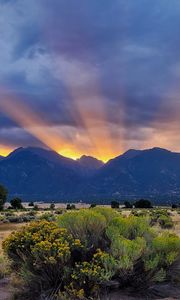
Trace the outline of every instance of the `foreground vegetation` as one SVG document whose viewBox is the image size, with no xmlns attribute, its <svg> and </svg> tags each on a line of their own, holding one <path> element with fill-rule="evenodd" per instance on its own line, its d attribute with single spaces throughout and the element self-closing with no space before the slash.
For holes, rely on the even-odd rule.
<svg viewBox="0 0 180 300">
<path fill-rule="evenodd" d="M 3 248 L 7 258 L 11 263 L 11 268 L 20 282 L 21 290 L 16 299 L 97 299 L 103 295 L 103 292 L 115 286 L 120 290 L 125 287 L 138 290 L 147 288 L 156 282 L 171 281 L 177 282 L 180 281 L 180 276 L 172 277 L 172 268 L 179 262 L 180 256 L 180 238 L 168 230 L 173 227 L 171 216 L 167 210 L 131 210 L 126 214 L 122 214 L 120 210 L 98 207 L 87 209 L 68 211 L 60 215 L 54 213 L 52 219 L 42 217 L 35 221 L 31 221 L 28 225 L 13 233 L 3 242 Z"/>
</svg>

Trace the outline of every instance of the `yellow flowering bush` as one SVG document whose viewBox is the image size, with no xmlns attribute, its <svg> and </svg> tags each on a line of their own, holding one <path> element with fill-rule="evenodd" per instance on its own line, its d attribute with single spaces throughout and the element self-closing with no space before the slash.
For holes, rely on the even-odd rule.
<svg viewBox="0 0 180 300">
<path fill-rule="evenodd" d="M 78 291 L 83 290 L 85 295 L 88 297 L 93 296 L 93 300 L 97 298 L 100 291 L 100 288 L 103 283 L 109 280 L 115 275 L 116 269 L 116 264 L 115 260 L 112 256 L 107 253 L 102 251 L 101 249 L 97 249 L 96 253 L 93 256 L 91 261 L 85 261 L 81 263 L 76 263 L 74 269 L 74 270 L 71 276 L 72 281 L 70 285 L 66 287 L 67 292 L 68 290 L 69 295 L 71 295 L 75 296 L 76 291 Z"/>
<path fill-rule="evenodd" d="M 5 252 L 13 262 L 13 268 L 23 273 L 25 269 L 25 275 L 28 274 L 28 278 L 25 278 L 35 289 L 36 285 L 38 291 L 40 287 L 47 289 L 53 288 L 61 282 L 63 287 L 64 281 L 68 280 L 68 273 L 75 261 L 77 256 L 81 257 L 82 246 L 80 241 L 73 238 L 71 234 L 69 234 L 65 228 L 59 228 L 55 222 L 42 221 L 38 222 L 34 222 L 24 227 L 20 230 L 12 234 L 4 241 L 3 246 Z"/>
</svg>

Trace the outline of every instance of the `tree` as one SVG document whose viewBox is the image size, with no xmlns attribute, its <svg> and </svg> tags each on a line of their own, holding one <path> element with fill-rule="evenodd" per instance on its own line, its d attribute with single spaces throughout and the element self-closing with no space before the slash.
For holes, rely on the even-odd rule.
<svg viewBox="0 0 180 300">
<path fill-rule="evenodd" d="M 98 205 L 96 203 L 92 203 L 90 206 L 90 208 L 94 208 Z"/>
<path fill-rule="evenodd" d="M 140 200 L 135 202 L 134 204 L 135 208 L 152 208 L 152 205 L 150 201 L 145 199 L 140 199 Z"/>
<path fill-rule="evenodd" d="M 7 196 L 8 192 L 4 186 L 0 185 L 0 210 L 2 210 L 7 199 Z"/>
<path fill-rule="evenodd" d="M 15 198 L 10 201 L 11 206 L 15 209 L 22 209 L 23 208 L 22 204 L 22 200 L 19 198 Z"/>
<path fill-rule="evenodd" d="M 132 208 L 133 207 L 131 203 L 128 201 L 126 201 L 124 202 L 125 208 Z"/>
<path fill-rule="evenodd" d="M 55 209 L 55 204 L 53 203 L 50 204 L 50 209 L 53 210 Z"/>
<path fill-rule="evenodd" d="M 119 202 L 118 202 L 114 200 L 115 201 L 111 201 L 111 208 L 119 208 Z"/>
<path fill-rule="evenodd" d="M 67 209 L 68 210 L 72 210 L 76 209 L 76 206 L 74 204 L 70 205 L 72 204 L 67 204 L 66 210 Z"/>
<path fill-rule="evenodd" d="M 28 206 L 30 207 L 34 207 L 34 202 L 29 202 Z"/>
<path fill-rule="evenodd" d="M 178 208 L 178 205 L 176 204 L 172 204 L 172 209 L 174 209 Z"/>
<path fill-rule="evenodd" d="M 33 210 L 36 211 L 40 210 L 39 209 L 38 205 L 34 205 L 34 206 Z"/>
</svg>

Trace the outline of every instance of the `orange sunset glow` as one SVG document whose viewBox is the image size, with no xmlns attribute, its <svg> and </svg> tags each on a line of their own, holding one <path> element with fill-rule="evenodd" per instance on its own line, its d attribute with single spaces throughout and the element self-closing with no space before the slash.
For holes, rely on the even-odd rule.
<svg viewBox="0 0 180 300">
<path fill-rule="evenodd" d="M 51 124 L 45 121 L 42 116 L 38 115 L 29 107 L 25 103 L 18 99 L 9 95 L 1 99 L 0 104 L 0 108 L 7 116 L 11 118 L 20 126 L 28 132 L 35 137 L 46 146 L 62 155 L 73 159 L 77 159 L 85 153 L 89 155 L 95 156 L 104 161 L 107 161 L 117 154 L 113 151 L 112 144 L 110 148 L 110 136 L 106 128 L 101 127 L 102 117 L 101 112 L 93 115 L 92 112 L 86 111 L 80 104 L 81 98 L 77 98 L 79 99 L 76 103 L 79 107 L 79 114 L 83 121 L 85 125 L 85 133 L 87 136 L 85 142 L 81 141 L 81 138 L 77 132 L 70 143 L 67 138 L 65 138 L 61 132 L 61 129 L 54 128 Z M 3 146 L 0 150 L 0 155 L 7 155 L 14 149 Z M 94 120 L 98 120 L 96 126 L 94 126 Z M 99 128 L 98 122 L 100 122 L 100 126 Z"/>
</svg>

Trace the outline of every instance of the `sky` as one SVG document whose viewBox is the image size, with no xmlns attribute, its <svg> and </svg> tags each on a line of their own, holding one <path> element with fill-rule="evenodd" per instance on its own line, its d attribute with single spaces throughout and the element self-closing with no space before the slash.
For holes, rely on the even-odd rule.
<svg viewBox="0 0 180 300">
<path fill-rule="evenodd" d="M 43 147 L 54 150 L 63 155 L 75 159 L 84 154 L 94 156 L 105 161 L 120 154 L 130 148 L 141 149 L 155 147 L 161 147 L 180 152 L 180 141 L 179 137 L 180 123 L 180 22 L 180 0 L 75 0 L 0 0 L 0 155 L 6 155 L 15 148 L 32 146 Z"/>
</svg>

